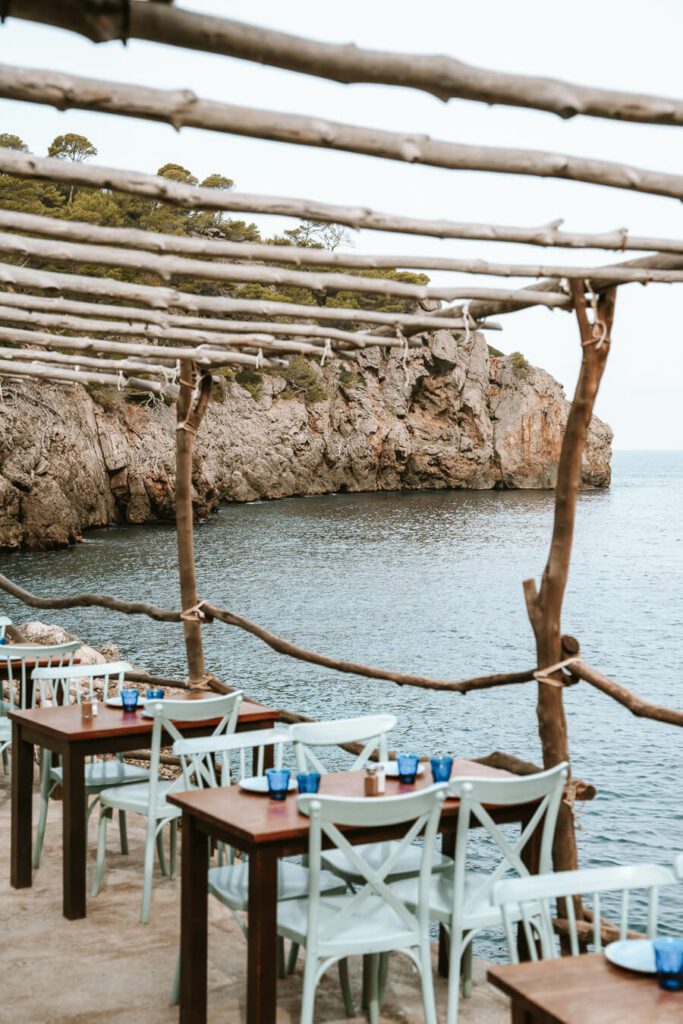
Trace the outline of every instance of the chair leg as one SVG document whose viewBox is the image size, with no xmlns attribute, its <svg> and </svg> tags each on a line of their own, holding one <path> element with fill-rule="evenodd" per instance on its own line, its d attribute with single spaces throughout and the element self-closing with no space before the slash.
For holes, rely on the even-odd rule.
<svg viewBox="0 0 683 1024">
<path fill-rule="evenodd" d="M 2 756 L 3 774 L 9 775 L 9 764 L 8 749 L 6 746 L 2 751 Z"/>
<path fill-rule="evenodd" d="M 422 994 L 425 1024 L 438 1024 L 438 1020 L 436 1012 L 431 956 L 431 950 L 429 941 L 425 941 L 420 951 L 420 965 L 421 987 Z"/>
<path fill-rule="evenodd" d="M 362 960 L 362 984 L 361 1007 L 363 1010 L 367 1010 L 369 1005 L 369 979 L 370 959 L 370 955 L 363 955 Z"/>
<path fill-rule="evenodd" d="M 457 1024 L 460 990 L 460 973 L 462 953 L 462 932 L 451 930 L 450 941 L 449 971 L 448 982 L 448 996 L 446 1024 Z"/>
<path fill-rule="evenodd" d="M 290 950 L 288 958 L 286 970 L 288 975 L 293 974 L 296 967 L 300 946 L 293 941 L 290 946 Z"/>
<path fill-rule="evenodd" d="M 355 1015 L 355 1009 L 350 986 L 348 964 L 348 959 L 345 958 L 338 961 L 338 966 L 339 980 L 347 1018 L 353 1018 Z"/>
<path fill-rule="evenodd" d="M 380 955 L 379 970 L 379 997 L 380 1009 L 383 1003 L 387 980 L 388 973 L 389 957 L 389 953 L 384 953 Z"/>
<path fill-rule="evenodd" d="M 107 821 L 112 815 L 112 808 L 101 807 L 100 812 L 98 828 L 98 840 L 96 866 L 94 879 L 91 892 L 92 896 L 97 896 L 100 890 L 102 882 L 104 870 L 106 850 L 106 835 Z"/>
<path fill-rule="evenodd" d="M 51 755 L 47 751 L 43 751 L 41 761 L 40 805 L 35 844 L 33 854 L 33 868 L 37 869 L 40 864 L 45 832 L 48 809 L 50 784 L 49 779 L 50 765 L 48 759 Z"/>
<path fill-rule="evenodd" d="M 284 937 L 278 935 L 277 950 L 277 960 L 278 978 L 283 979 L 287 977 L 287 967 L 285 953 Z"/>
<path fill-rule="evenodd" d="M 473 947 L 473 942 L 471 939 L 463 951 L 462 960 L 462 985 L 464 998 L 470 998 L 472 994 Z"/>
<path fill-rule="evenodd" d="M 177 1006 L 179 1002 L 180 976 L 180 953 L 178 953 L 172 986 L 170 1001 L 169 1006 Z"/>
<path fill-rule="evenodd" d="M 157 821 L 153 818 L 149 818 L 147 824 L 147 834 L 145 852 L 143 882 L 143 893 L 140 922 L 144 924 L 148 923 L 150 915 L 153 877 L 154 860 L 155 838 L 157 842 L 157 849 L 159 849 L 158 838 L 156 834 Z M 163 856 L 163 846 L 161 852 Z M 158 833 L 161 834 L 161 828 Z"/>
<path fill-rule="evenodd" d="M 160 868 L 163 876 L 168 877 L 169 872 L 166 860 L 163 839 L 163 829 L 159 829 L 156 838 L 156 846 Z"/>
<path fill-rule="evenodd" d="M 370 1024 L 380 1024 L 379 1007 L 379 954 L 371 954 L 368 959 L 368 1016 Z"/>
<path fill-rule="evenodd" d="M 128 856 L 129 850 L 127 831 L 126 812 L 122 810 L 118 810 L 118 817 L 121 853 Z"/>
<path fill-rule="evenodd" d="M 170 830 L 170 855 L 169 859 L 170 863 L 170 875 L 171 879 L 175 879 L 176 875 L 177 859 L 177 846 L 178 818 L 171 821 Z"/>
<path fill-rule="evenodd" d="M 300 1024 L 313 1024 L 316 983 L 317 961 L 315 957 L 309 954 L 307 949 L 305 962 L 301 1011 Z"/>
</svg>

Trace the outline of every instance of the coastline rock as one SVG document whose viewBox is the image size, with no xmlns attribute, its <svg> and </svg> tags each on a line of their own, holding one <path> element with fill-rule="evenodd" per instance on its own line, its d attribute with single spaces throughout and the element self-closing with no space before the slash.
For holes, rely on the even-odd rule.
<svg viewBox="0 0 683 1024">
<path fill-rule="evenodd" d="M 366 350 L 355 364 L 332 359 L 323 367 L 306 363 L 310 388 L 291 387 L 282 377 L 259 375 L 248 390 L 229 375 L 217 375 L 215 393 L 198 436 L 193 481 L 197 514 L 204 517 L 222 501 L 244 501 L 336 492 L 434 488 L 551 488 L 555 483 L 562 435 L 569 407 L 561 386 L 545 371 L 528 365 L 520 356 L 492 357 L 482 334 L 461 335 L 438 330 L 404 362 L 401 351 Z M 174 410 L 162 402 L 132 403 L 115 389 L 91 394 L 82 388 L 6 382 L 0 407 L 0 548 L 48 548 L 72 542 L 87 528 L 116 523 L 141 523 L 172 518 L 174 511 Z M 583 467 L 583 485 L 601 487 L 610 483 L 611 429 L 594 417 Z"/>
</svg>

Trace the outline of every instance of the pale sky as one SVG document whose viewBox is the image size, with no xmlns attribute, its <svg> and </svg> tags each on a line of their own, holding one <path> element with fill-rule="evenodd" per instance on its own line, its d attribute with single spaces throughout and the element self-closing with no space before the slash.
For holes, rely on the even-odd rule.
<svg viewBox="0 0 683 1024">
<path fill-rule="evenodd" d="M 38 105 L 0 101 L 0 131 L 20 134 L 35 153 L 44 153 L 53 136 L 70 131 L 87 135 L 99 149 L 98 163 L 151 172 L 167 161 L 182 163 L 200 178 L 216 170 L 233 178 L 240 190 L 311 198 L 421 217 L 535 226 L 562 217 L 568 230 L 606 230 L 627 226 L 633 233 L 682 237 L 682 205 L 674 200 L 571 182 L 438 169 L 189 129 L 176 133 L 170 126 L 81 111 L 60 112 Z M 427 0 L 418 4 L 404 0 L 348 0 L 342 5 L 303 0 L 291 5 L 272 0 L 252 1 L 184 0 L 183 7 L 245 20 L 320 39 L 391 50 L 446 53 L 471 63 L 503 70 L 559 77 L 587 84 L 679 97 L 683 91 L 680 47 L 683 36 L 683 4 L 678 0 L 602 0 L 575 0 L 565 8 L 539 0 L 480 0 L 474 4 Z M 0 32 L 1 61 L 166 88 L 190 88 L 203 97 L 256 107 L 311 114 L 331 119 L 465 142 L 563 152 L 681 173 L 683 143 L 680 129 L 576 118 L 566 123 L 552 114 L 452 100 L 447 104 L 412 90 L 366 85 L 346 86 L 236 60 L 133 41 L 96 46 L 77 36 L 10 18 Z M 614 428 L 617 449 L 683 449 L 683 430 L 679 406 L 683 366 L 681 316 L 683 284 L 620 287 L 611 353 L 596 412 Z M 579 363 L 578 331 L 571 315 L 536 309 L 502 318 L 505 332 L 488 335 L 490 342 L 506 352 L 517 350 L 559 379 L 571 396 Z M 493 244 L 365 232 L 354 236 L 354 251 L 469 256 L 512 262 L 588 264 L 617 261 L 618 254 Z M 267 234 L 293 225 L 284 218 L 253 217 Z M 465 284 L 464 275 L 433 274 L 433 281 Z M 476 282 L 493 287 L 500 279 L 478 278 Z"/>
</svg>

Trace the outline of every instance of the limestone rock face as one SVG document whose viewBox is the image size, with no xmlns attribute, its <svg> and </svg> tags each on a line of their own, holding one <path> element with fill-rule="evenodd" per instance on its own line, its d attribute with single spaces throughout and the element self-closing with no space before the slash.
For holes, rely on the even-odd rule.
<svg viewBox="0 0 683 1024">
<path fill-rule="evenodd" d="M 438 330 L 404 360 L 401 351 L 366 350 L 357 364 L 332 360 L 322 368 L 312 363 L 323 399 L 307 403 L 280 378 L 264 376 L 256 396 L 232 380 L 222 379 L 198 435 L 193 483 L 197 513 L 204 516 L 222 501 L 247 501 L 332 492 L 432 488 L 551 488 L 555 484 L 561 440 L 569 406 L 560 385 L 548 374 L 513 357 L 491 358 L 483 335 L 474 332 L 469 338 Z M 161 402 L 133 404 L 114 391 L 107 401 L 96 400 L 79 386 L 68 388 L 44 384 L 6 383 L 0 405 L 0 547 L 49 547 L 72 542 L 84 529 L 117 522 L 144 523 L 174 516 L 174 410 Z M 607 486 L 610 481 L 611 430 L 594 418 L 583 468 L 584 486 Z"/>
</svg>

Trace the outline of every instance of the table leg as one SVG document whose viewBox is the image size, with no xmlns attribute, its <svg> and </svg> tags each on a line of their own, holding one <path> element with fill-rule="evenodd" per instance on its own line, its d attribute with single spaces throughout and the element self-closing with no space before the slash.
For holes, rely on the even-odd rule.
<svg viewBox="0 0 683 1024">
<path fill-rule="evenodd" d="M 180 1024 L 205 1024 L 207 1016 L 207 932 L 208 898 L 209 843 L 206 835 L 199 831 L 192 816 L 184 815 L 182 821 L 181 906 L 180 967 Z"/>
<path fill-rule="evenodd" d="M 63 914 L 69 921 L 86 917 L 86 798 L 84 772 L 84 758 L 76 744 L 68 744 L 62 758 L 63 770 Z"/>
<path fill-rule="evenodd" d="M 25 741 L 21 724 L 15 721 L 13 725 L 11 783 L 11 885 L 15 888 L 32 887 L 32 797 L 33 775 L 33 744 Z"/>
<path fill-rule="evenodd" d="M 248 963 L 246 1024 L 275 1024 L 276 1012 L 277 958 L 277 854 L 270 849 L 257 849 L 250 853 L 249 871 Z"/>
<path fill-rule="evenodd" d="M 448 977 L 449 971 L 449 960 L 448 939 L 446 931 L 443 925 L 439 925 L 438 973 L 442 977 Z M 442 853 L 447 856 L 453 858 L 455 854 L 455 846 L 456 836 L 455 831 L 442 834 Z"/>
<path fill-rule="evenodd" d="M 511 1005 L 511 1024 L 534 1024 L 534 1018 L 531 1013 L 528 1012 L 525 1007 L 518 1003 L 513 999 Z"/>
</svg>

